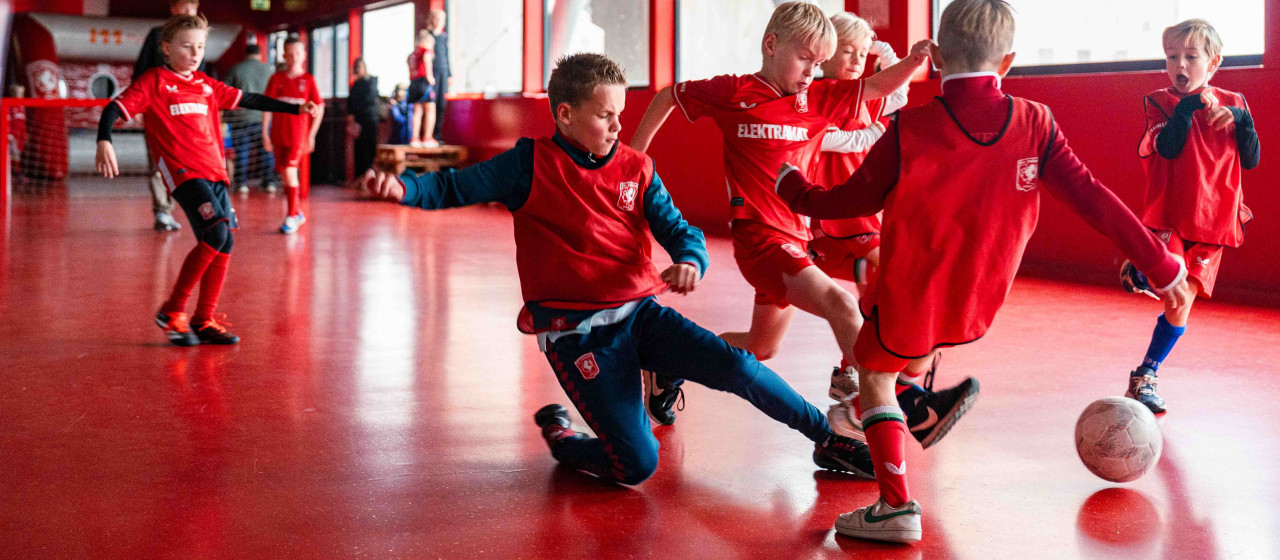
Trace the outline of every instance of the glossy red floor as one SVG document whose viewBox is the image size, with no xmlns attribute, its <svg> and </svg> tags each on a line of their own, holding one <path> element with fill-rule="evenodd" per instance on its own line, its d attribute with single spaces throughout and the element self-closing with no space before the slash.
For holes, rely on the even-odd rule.
<svg viewBox="0 0 1280 560">
<path fill-rule="evenodd" d="M 273 233 L 283 213 L 281 197 L 233 195 L 242 221 L 222 310 L 245 341 L 237 347 L 171 348 L 150 321 L 193 242 L 190 233 L 153 233 L 142 186 L 84 186 L 48 196 L 18 195 L 5 223 L 0 273 L 0 556 L 12 558 L 1280 558 L 1280 393 L 1273 382 L 1280 365 L 1280 311 L 1212 304 L 1197 307 L 1191 329 L 1163 370 L 1161 391 L 1174 409 L 1163 421 L 1165 453 L 1156 470 L 1132 484 L 1112 485 L 1090 475 L 1076 459 L 1071 436 L 1076 415 L 1093 399 L 1120 392 L 1149 335 L 1157 310 L 1154 302 L 1113 290 L 1021 279 L 994 328 L 983 341 L 947 353 L 939 384 L 975 374 L 984 384 L 977 406 L 942 443 L 926 452 L 910 449 L 913 490 L 925 507 L 925 541 L 909 547 L 838 539 L 830 528 L 835 515 L 873 501 L 875 484 L 815 471 L 808 442 L 731 396 L 692 386 L 676 427 L 657 429 L 663 453 L 658 475 L 636 489 L 611 486 L 556 466 L 531 423 L 530 413 L 547 402 L 567 402 L 532 340 L 513 328 L 519 299 L 510 222 L 503 210 L 485 208 L 429 213 L 358 200 L 333 189 L 319 189 L 309 207 L 310 221 L 295 238 Z M 714 331 L 747 326 L 751 292 L 734 267 L 728 241 L 713 239 L 711 272 L 692 297 L 663 300 Z M 836 355 L 831 334 L 820 321 L 799 315 L 773 368 L 825 410 L 827 373 Z"/>
</svg>

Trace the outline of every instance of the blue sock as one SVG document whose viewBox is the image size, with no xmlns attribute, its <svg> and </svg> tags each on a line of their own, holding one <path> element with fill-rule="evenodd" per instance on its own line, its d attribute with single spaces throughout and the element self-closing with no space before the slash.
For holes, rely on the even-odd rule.
<svg viewBox="0 0 1280 560">
<path fill-rule="evenodd" d="M 1153 370 L 1157 370 L 1168 355 L 1178 340 L 1186 332 L 1186 327 L 1175 327 L 1166 320 L 1165 315 L 1161 314 L 1158 318 L 1148 350 L 1141 364 Z"/>
</svg>

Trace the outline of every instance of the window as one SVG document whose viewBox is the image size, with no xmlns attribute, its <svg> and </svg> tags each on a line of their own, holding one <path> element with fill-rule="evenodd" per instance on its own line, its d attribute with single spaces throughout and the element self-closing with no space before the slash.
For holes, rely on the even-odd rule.
<svg viewBox="0 0 1280 560">
<path fill-rule="evenodd" d="M 544 51 L 543 84 L 547 85 L 556 60 L 563 55 L 584 52 L 604 53 L 625 68 L 629 86 L 640 87 L 649 85 L 649 3 L 630 0 L 545 0 L 545 47 Z"/>
<path fill-rule="evenodd" d="M 333 25 L 313 28 L 310 34 L 310 67 L 322 98 L 346 97 L 349 87 L 348 81 L 349 69 L 348 65 L 349 53 L 349 23 L 344 22 Z"/>
<path fill-rule="evenodd" d="M 273 32 L 268 35 L 267 45 L 268 53 L 267 63 L 274 67 L 284 63 L 283 52 L 283 46 L 289 35 L 289 31 L 281 31 Z"/>
<path fill-rule="evenodd" d="M 414 3 L 403 3 L 365 12 L 362 19 L 362 56 L 366 63 L 369 74 L 378 77 L 379 95 L 390 98 L 397 83 L 409 84 L 409 76 L 407 60 L 414 49 L 415 19 Z"/>
<path fill-rule="evenodd" d="M 1212 22 L 1224 42 L 1224 65 L 1260 64 L 1264 37 L 1264 0 L 1150 0 L 1142 2 L 1115 2 L 1111 0 L 1078 0 L 1074 2 L 1048 2 L 1041 0 L 1009 0 L 1017 12 L 1017 31 L 1014 42 L 1015 60 L 1013 74 L 1031 74 L 1164 69 L 1164 56 L 1161 38 L 1165 28 L 1184 20 L 1199 17 Z M 935 31 L 942 11 L 953 0 L 935 0 Z"/>
<path fill-rule="evenodd" d="M 463 2 L 447 2 L 447 29 L 450 64 L 454 82 L 451 90 L 464 93 L 482 93 L 489 97 L 502 93 L 520 92 L 522 88 L 523 16 L 523 0 L 470 0 Z"/>
<path fill-rule="evenodd" d="M 709 78 L 721 74 L 747 74 L 759 71 L 761 66 L 760 42 L 775 6 L 773 0 L 679 0 L 677 4 L 677 46 L 676 77 L 678 81 Z M 817 2 L 828 16 L 844 9 L 843 0 L 822 0 Z"/>
</svg>

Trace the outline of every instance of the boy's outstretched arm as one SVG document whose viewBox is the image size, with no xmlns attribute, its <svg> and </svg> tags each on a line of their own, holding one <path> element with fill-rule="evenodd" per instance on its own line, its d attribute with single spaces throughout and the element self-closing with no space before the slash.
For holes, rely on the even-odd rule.
<svg viewBox="0 0 1280 560">
<path fill-rule="evenodd" d="M 913 46 L 909 55 L 897 63 L 864 80 L 864 100 L 876 99 L 888 96 L 908 82 L 916 72 L 928 59 L 928 48 L 934 43 L 929 40 L 923 40 L 918 42 Z"/>
<path fill-rule="evenodd" d="M 633 148 L 642 152 L 646 151 L 657 131 L 665 121 L 675 106 L 675 101 L 671 85 L 659 91 L 647 109 L 635 131 L 629 145 Z"/>
<path fill-rule="evenodd" d="M 1178 307 L 1187 301 L 1185 264 L 1166 250 L 1164 246 L 1119 199 L 1113 192 L 1098 181 L 1076 156 L 1068 144 L 1064 135 L 1054 126 L 1054 131 L 1041 163 L 1041 174 L 1046 190 L 1053 196 L 1067 205 L 1093 228 L 1110 239 L 1151 282 L 1158 292 L 1174 299 Z"/>
<path fill-rule="evenodd" d="M 369 170 L 362 178 L 363 187 L 377 197 L 428 210 L 458 207 L 485 202 L 501 202 L 513 211 L 519 209 L 529 197 L 532 181 L 533 140 L 520 139 L 515 147 L 492 158 L 459 171 L 451 170 L 421 174 L 407 171 L 399 176 L 383 171 Z"/>
<path fill-rule="evenodd" d="M 803 175 L 802 170 L 788 164 L 781 169 L 775 185 L 776 193 L 794 212 L 820 219 L 835 219 L 871 216 L 883 209 L 885 198 L 898 181 L 900 152 L 897 134 L 897 122 L 895 117 L 879 142 L 874 144 L 863 163 L 846 183 L 829 188 L 809 182 Z"/>
<path fill-rule="evenodd" d="M 698 280 L 704 275 L 709 263 L 704 234 L 700 229 L 689 224 L 675 205 L 660 178 L 655 174 L 644 196 L 644 214 L 654 237 L 670 256 L 673 264 L 661 274 L 673 292 L 683 294 L 693 291 Z"/>
</svg>

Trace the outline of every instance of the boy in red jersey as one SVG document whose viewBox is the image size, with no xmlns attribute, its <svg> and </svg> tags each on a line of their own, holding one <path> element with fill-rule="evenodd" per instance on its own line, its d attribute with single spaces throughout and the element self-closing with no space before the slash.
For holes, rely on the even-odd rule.
<svg viewBox="0 0 1280 560">
<path fill-rule="evenodd" d="M 434 38 L 428 29 L 421 29 L 417 33 L 415 50 L 410 54 L 407 61 L 410 73 L 409 101 L 414 104 L 414 115 L 412 123 L 412 136 L 410 145 L 414 147 L 438 147 L 439 143 L 432 137 L 436 118 L 436 84 L 433 65 L 434 61 Z"/>
<path fill-rule="evenodd" d="M 145 114 L 148 125 L 145 132 L 165 184 L 185 212 L 199 242 L 186 258 L 172 294 L 156 315 L 156 321 L 173 344 L 185 347 L 201 343 L 234 344 L 240 340 L 213 316 L 226 274 L 233 242 L 232 232 L 238 225 L 226 190 L 227 180 L 218 110 L 242 108 L 291 113 L 316 111 L 315 104 L 295 105 L 231 88 L 197 70 L 203 57 L 208 26 L 203 17 L 184 15 L 173 16 L 161 30 L 161 47 L 168 64 L 147 70 L 104 109 L 99 125 L 96 161 L 97 170 L 109 178 L 120 174 L 111 138 L 111 129 L 117 119 Z M 189 321 L 184 307 L 197 282 L 201 288 L 195 313 Z"/>
<path fill-rule="evenodd" d="M 274 153 L 277 170 L 283 181 L 288 201 L 287 214 L 279 230 L 282 234 L 294 234 L 307 220 L 300 206 L 300 183 L 298 170 L 303 158 L 314 151 L 315 139 L 324 113 L 324 104 L 313 76 L 305 71 L 306 51 L 305 46 L 297 36 L 290 36 L 285 42 L 284 49 L 285 69 L 270 76 L 264 95 L 299 105 L 311 102 L 320 108 L 316 114 L 287 115 L 274 118 L 269 113 L 263 115 L 263 150 Z"/>
<path fill-rule="evenodd" d="M 775 170 L 784 161 L 796 161 L 808 170 L 820 150 L 823 135 L 832 124 L 845 122 L 864 100 L 881 98 L 900 88 L 925 61 L 926 40 L 916 45 L 908 59 L 866 80 L 812 80 L 821 63 L 832 56 L 836 47 L 835 30 L 819 7 L 806 2 L 786 2 L 775 8 L 762 40 L 763 68 L 757 73 L 743 76 L 723 75 L 707 80 L 686 81 L 658 92 L 638 127 L 632 142 L 638 150 L 646 149 L 657 130 L 676 106 L 691 122 L 702 116 L 710 117 L 723 133 L 726 182 L 729 189 L 735 259 L 744 277 L 756 290 L 750 331 L 723 333 L 721 338 L 766 360 L 775 355 L 793 315 L 793 306 L 828 320 L 843 356 L 840 371 L 853 364 L 853 343 L 863 320 L 857 312 L 857 299 L 814 265 L 806 249 L 809 233 L 807 220 L 788 209 L 773 193 Z M 675 418 L 670 411 L 680 381 L 655 377 L 649 387 L 650 412 L 656 418 Z"/>
<path fill-rule="evenodd" d="M 1152 279 L 1174 308 L 1188 303 L 1186 269 L 1074 155 L 1046 106 L 1002 94 L 998 84 L 1013 62 L 1014 11 L 1005 0 L 955 0 L 942 14 L 933 60 L 942 71 L 942 96 L 922 106 L 901 111 L 849 181 L 828 190 L 808 182 L 794 165 L 779 171 L 778 194 L 793 210 L 822 219 L 867 216 L 884 209 L 880 279 L 861 302 L 867 322 L 854 347 L 860 373 L 861 424 L 872 453 L 880 497 L 873 505 L 840 516 L 834 524 L 841 534 L 870 539 L 907 542 L 921 539 L 921 506 L 910 498 L 906 482 L 905 442 L 909 425 L 924 421 L 950 429 L 959 413 L 918 420 L 900 407 L 894 389 L 897 374 L 926 359 L 939 347 L 968 343 L 984 335 L 1011 287 L 1023 250 L 1037 222 L 1041 186 L 1113 241 Z M 968 406 L 962 399 L 958 413 Z"/>
<path fill-rule="evenodd" d="M 597 437 L 588 437 L 573 430 L 566 408 L 558 404 L 546 405 L 533 416 L 553 456 L 562 463 L 615 482 L 638 485 L 656 470 L 659 445 L 652 433 L 641 394 L 641 369 L 683 378 L 742 397 L 774 419 L 783 422 L 815 442 L 814 461 L 823 468 L 868 476 L 871 468 L 865 443 L 832 434 L 823 414 L 747 352 L 733 347 L 655 300 L 667 290 L 682 294 L 692 291 L 708 264 L 703 233 L 683 220 L 647 156 L 618 142 L 627 81 L 621 69 L 604 55 L 585 53 L 562 58 L 549 79 L 548 94 L 557 131 L 553 137 L 519 140 L 515 148 L 461 171 L 395 175 L 370 170 L 365 177 L 366 187 L 379 196 L 422 209 L 440 209 L 486 202 L 503 202 L 513 214 L 519 276 L 524 303 L 518 322 L 521 331 L 536 335 L 563 388 Z M 660 273 L 650 258 L 650 232 L 674 262 Z"/>
<path fill-rule="evenodd" d="M 1222 41 L 1209 22 L 1195 18 L 1165 29 L 1163 37 L 1167 73 L 1173 86 L 1150 93 L 1143 99 L 1148 126 L 1139 150 L 1149 180 L 1142 220 L 1163 240 L 1171 251 L 1182 256 L 1188 268 L 1188 280 L 1194 295 L 1210 299 L 1224 247 L 1239 247 L 1244 239 L 1243 225 L 1252 220 L 1252 214 L 1244 204 L 1241 183 L 1241 169 L 1254 169 L 1260 161 L 1260 146 L 1244 95 L 1208 85 L 1221 62 Z M 1185 330 L 1192 304 L 1172 309 L 1166 300 L 1165 312 L 1159 316 L 1143 362 L 1130 375 L 1126 396 L 1138 400 L 1155 413 L 1166 412 L 1165 401 L 1156 394 L 1157 371 Z M 1145 278 L 1127 262 L 1122 268 L 1122 283 L 1133 293 L 1147 288 Z"/>
</svg>

